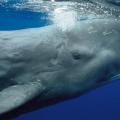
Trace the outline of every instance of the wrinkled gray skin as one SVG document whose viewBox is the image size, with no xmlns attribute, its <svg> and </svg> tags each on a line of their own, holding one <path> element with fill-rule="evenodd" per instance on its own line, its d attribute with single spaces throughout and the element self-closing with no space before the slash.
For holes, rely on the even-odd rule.
<svg viewBox="0 0 120 120">
<path fill-rule="evenodd" d="M 46 27 L 29 29 L 12 31 L 0 31 L 0 116 L 0 120 L 6 120 L 12 118 L 21 114 L 27 112 L 53 104 L 61 101 L 79 96 L 97 87 L 110 82 L 113 80 L 112 78 L 120 73 L 120 22 L 111 18 L 105 19 L 88 20 L 76 23 L 72 29 L 68 31 L 63 31 L 54 25 L 51 25 Z"/>
</svg>

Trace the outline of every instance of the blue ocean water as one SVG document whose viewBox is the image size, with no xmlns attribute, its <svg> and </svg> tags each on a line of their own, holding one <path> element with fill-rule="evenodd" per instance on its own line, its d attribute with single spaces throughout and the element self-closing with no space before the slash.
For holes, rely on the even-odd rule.
<svg viewBox="0 0 120 120">
<path fill-rule="evenodd" d="M 23 115 L 13 120 L 120 120 L 120 81 L 116 81 L 116 82 L 110 84 L 96 89 L 96 90 L 89 92 L 89 93 L 75 99 L 71 100 L 58 104 L 39 110 Z M 40 18 L 47 17 L 47 13 L 28 11 L 27 9 L 25 10 L 17 11 L 13 9 L 9 10 L 3 7 L 1 7 L 0 10 L 0 30 L 15 30 L 28 28 L 39 27 L 43 27 L 43 26 L 51 24 L 51 21 L 44 19 L 42 19 Z"/>
<path fill-rule="evenodd" d="M 18 10 L 10 8 L 8 10 L 5 8 L 4 7 L 0 7 L 0 30 L 16 30 L 28 28 L 40 27 L 50 24 L 50 23 L 51 22 L 46 19 L 42 19 L 47 17 L 47 13 L 43 12 L 36 12 L 30 11 L 26 9 L 22 10 Z"/>
</svg>

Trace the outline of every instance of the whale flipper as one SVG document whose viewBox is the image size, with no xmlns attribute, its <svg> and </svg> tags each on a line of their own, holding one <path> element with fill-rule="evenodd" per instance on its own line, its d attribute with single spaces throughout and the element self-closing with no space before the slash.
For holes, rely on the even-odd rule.
<svg viewBox="0 0 120 120">
<path fill-rule="evenodd" d="M 11 86 L 5 89 L 0 92 L 0 114 L 4 114 L 3 113 L 11 110 L 17 108 L 15 107 L 19 107 L 19 106 L 24 104 L 28 101 L 32 99 L 36 96 L 37 96 L 38 92 L 40 92 L 41 86 L 41 85 L 33 83 L 28 83 L 30 84 L 21 85 L 17 85 Z"/>
<path fill-rule="evenodd" d="M 17 116 L 20 111 L 22 113 L 28 112 L 26 111 L 31 111 L 30 107 L 29 107 L 26 109 L 18 109 L 19 112 L 18 111 L 17 113 L 17 108 L 21 107 L 22 106 L 27 105 L 25 104 L 31 101 L 43 92 L 44 88 L 38 83 L 31 83 L 27 84 L 21 85 L 16 85 L 8 87 L 9 88 L 3 89 L 0 93 L 0 119 L 3 120 L 8 120 L 12 118 L 13 116 Z"/>
</svg>

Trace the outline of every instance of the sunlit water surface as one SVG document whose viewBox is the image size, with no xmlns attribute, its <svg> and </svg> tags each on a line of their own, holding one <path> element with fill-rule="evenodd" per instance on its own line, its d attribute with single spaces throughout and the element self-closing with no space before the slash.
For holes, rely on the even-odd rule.
<svg viewBox="0 0 120 120">
<path fill-rule="evenodd" d="M 33 27 L 39 27 L 50 24 L 55 24 L 63 30 L 69 29 L 70 30 L 74 25 L 76 21 L 80 21 L 84 20 L 108 18 L 111 17 L 115 19 L 119 20 L 120 16 L 120 10 L 119 5 L 117 8 L 115 5 L 111 6 L 113 5 L 100 4 L 96 2 L 86 2 L 83 0 L 79 0 L 79 4 L 78 2 L 56 2 L 53 0 L 49 1 L 33 0 L 2 0 L 0 3 L 0 29 L 3 30 L 19 29 Z"/>
</svg>

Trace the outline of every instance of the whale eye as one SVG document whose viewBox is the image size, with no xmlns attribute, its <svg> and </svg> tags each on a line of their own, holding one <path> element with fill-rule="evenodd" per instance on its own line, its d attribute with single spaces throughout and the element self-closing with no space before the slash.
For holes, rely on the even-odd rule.
<svg viewBox="0 0 120 120">
<path fill-rule="evenodd" d="M 72 55 L 73 59 L 78 60 L 82 59 L 83 57 L 84 56 L 77 51 L 72 51 Z"/>
<path fill-rule="evenodd" d="M 84 50 L 73 50 L 72 52 L 71 50 L 72 58 L 75 60 L 87 60 L 93 57 L 94 55 L 89 52 L 90 51 Z"/>
</svg>

